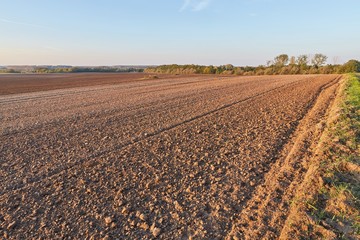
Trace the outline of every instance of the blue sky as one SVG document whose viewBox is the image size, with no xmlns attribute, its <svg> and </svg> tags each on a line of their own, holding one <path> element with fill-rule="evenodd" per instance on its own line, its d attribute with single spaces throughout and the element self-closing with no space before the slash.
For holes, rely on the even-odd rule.
<svg viewBox="0 0 360 240">
<path fill-rule="evenodd" d="M 130 0 L 0 0 L 0 65 L 30 64 L 108 65 L 127 64 L 168 64 L 173 63 L 182 64 L 191 63 L 196 64 L 217 65 L 230 63 L 236 65 L 255 65 L 264 64 L 279 54 L 285 53 L 292 55 L 322 53 L 328 56 L 328 63 L 336 62 L 341 63 L 350 59 L 360 59 L 360 0 Z"/>
</svg>

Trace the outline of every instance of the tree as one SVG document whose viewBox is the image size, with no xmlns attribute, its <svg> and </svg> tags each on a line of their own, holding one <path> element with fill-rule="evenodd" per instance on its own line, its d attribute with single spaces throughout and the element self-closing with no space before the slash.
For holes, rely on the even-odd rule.
<svg viewBox="0 0 360 240">
<path fill-rule="evenodd" d="M 206 67 L 205 67 L 203 71 L 204 74 L 214 74 L 216 72 L 213 66 L 211 65 Z"/>
<path fill-rule="evenodd" d="M 327 56 L 326 56 L 322 54 L 319 53 L 315 54 L 311 61 L 312 65 L 317 68 L 317 67 L 321 66 L 325 64 L 327 60 Z"/>
<path fill-rule="evenodd" d="M 307 66 L 308 62 L 308 56 L 306 55 L 302 55 L 298 56 L 296 61 L 299 66 Z"/>
<path fill-rule="evenodd" d="M 226 70 L 233 70 L 234 68 L 235 67 L 231 64 L 226 64 L 225 67 Z"/>
<path fill-rule="evenodd" d="M 277 55 L 279 56 L 275 57 L 274 61 L 275 65 L 279 66 L 283 66 L 287 64 L 289 60 L 289 58 L 287 54 L 280 54 L 282 55 Z"/>
<path fill-rule="evenodd" d="M 216 74 L 220 74 L 226 70 L 224 66 L 222 64 L 220 67 L 219 65 L 216 69 Z"/>
<path fill-rule="evenodd" d="M 295 56 L 291 56 L 289 62 L 290 65 L 295 65 L 296 64 L 296 60 Z"/>
<path fill-rule="evenodd" d="M 341 68 L 341 72 L 343 73 L 356 72 L 360 72 L 360 62 L 356 60 L 349 60 L 348 62 L 344 64 Z"/>
</svg>

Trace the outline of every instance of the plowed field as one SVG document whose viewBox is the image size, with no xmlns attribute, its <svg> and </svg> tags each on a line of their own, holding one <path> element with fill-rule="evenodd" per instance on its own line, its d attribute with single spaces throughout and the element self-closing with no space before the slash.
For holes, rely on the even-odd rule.
<svg viewBox="0 0 360 240">
<path fill-rule="evenodd" d="M 140 79 L 139 75 L 130 78 L 88 73 L 93 83 L 84 82 L 64 87 L 54 83 L 57 87 L 30 84 L 35 81 L 31 75 L 26 91 L 17 85 L 10 90 L 11 75 L 7 75 L 7 85 L 0 81 L 0 160 L 0 238 L 23 239 L 103 238 L 114 239 L 147 239 L 151 238 L 170 239 L 206 239 L 247 239 L 276 238 L 280 236 L 288 214 L 291 200 L 307 169 L 307 164 L 311 157 L 311 146 L 321 132 L 319 125 L 334 97 L 339 75 L 275 76 L 241 77 L 201 76 L 161 77 L 157 79 Z M 76 75 L 65 75 L 76 80 Z"/>
</svg>

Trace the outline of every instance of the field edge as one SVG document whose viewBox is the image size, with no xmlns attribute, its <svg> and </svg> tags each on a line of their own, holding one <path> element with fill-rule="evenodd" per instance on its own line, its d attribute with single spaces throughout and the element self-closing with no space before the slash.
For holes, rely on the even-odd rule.
<svg viewBox="0 0 360 240">
<path fill-rule="evenodd" d="M 354 74 L 347 74 L 341 79 L 339 88 L 333 104 L 329 110 L 327 119 L 323 124 L 324 130 L 321 136 L 318 144 L 313 151 L 313 158 L 306 173 L 303 181 L 291 203 L 290 213 L 281 232 L 280 239 L 358 239 L 360 232 L 360 207 L 359 203 L 360 185 L 360 160 L 358 156 L 360 152 L 359 143 L 359 113 L 360 85 L 359 76 Z"/>
<path fill-rule="evenodd" d="M 326 119 L 330 108 L 337 93 L 341 75 L 338 75 L 331 81 L 321 87 L 312 101 L 307 107 L 306 113 L 299 121 L 297 125 L 280 151 L 277 157 L 274 161 L 269 172 L 267 172 L 263 183 L 257 186 L 246 206 L 242 211 L 241 215 L 233 225 L 231 232 L 228 234 L 227 239 L 274 239 L 279 237 L 289 214 L 291 207 L 291 203 L 302 183 L 305 175 L 309 167 L 313 154 L 313 150 L 320 138 L 323 129 L 319 128 L 319 124 Z"/>
</svg>

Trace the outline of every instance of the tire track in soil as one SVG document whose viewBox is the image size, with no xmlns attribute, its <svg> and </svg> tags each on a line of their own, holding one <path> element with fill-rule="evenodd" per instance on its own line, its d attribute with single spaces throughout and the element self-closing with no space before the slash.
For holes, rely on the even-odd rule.
<svg viewBox="0 0 360 240">
<path fill-rule="evenodd" d="M 7 136 L 22 133 L 25 131 L 28 131 L 38 129 L 42 129 L 46 127 L 50 129 L 54 127 L 54 125 L 58 124 L 62 124 L 67 119 L 57 119 L 52 121 L 48 122 L 42 124 L 32 125 L 26 128 L 19 130 L 8 131 L 8 132 L 0 136 Z M 164 104 L 164 100 L 156 100 L 145 104 L 141 103 L 135 106 L 133 106 L 128 110 L 127 108 L 127 114 L 130 112 L 135 112 L 139 110 L 147 111 L 147 108 L 151 109 L 150 108 L 157 104 L 162 103 L 166 106 L 165 107 L 172 108 Z M 115 116 L 120 113 L 123 114 L 124 109 L 111 109 L 111 115 L 107 112 L 105 116 Z M 138 93 L 133 93 L 132 96 L 137 95 L 141 95 L 141 94 L 158 92 L 166 90 L 165 88 L 160 89 L 162 90 L 145 91 Z M 166 99 L 165 101 L 170 103 L 180 97 L 176 96 L 171 98 Z M 96 103 L 85 105 L 88 106 L 99 105 L 106 102 L 107 104 L 108 100 L 101 102 L 94 102 Z M 217 87 L 210 90 L 212 91 L 216 91 L 228 88 L 229 87 Z M 193 81 L 190 83 L 196 83 L 209 81 L 209 79 L 205 79 L 207 80 L 197 81 L 198 82 Z M 210 89 L 208 89 L 197 92 L 199 95 L 204 93 Z M 183 96 L 185 98 L 190 96 L 194 93 L 190 93 Z M 154 111 L 160 112 L 163 109 L 155 109 Z M 100 117 L 104 116 L 100 116 L 105 112 L 99 112 Z M 193 101 L 199 101 L 199 99 L 193 99 Z M 97 89 L 91 91 L 93 92 L 98 91 Z M 129 119 L 134 116 L 129 115 Z M 79 95 L 84 92 L 78 92 Z M 98 119 L 93 120 L 98 122 Z M 186 103 L 190 106 L 192 104 Z M 245 84 L 251 84 L 250 82 Z M 142 85 L 137 87 L 143 87 Z M 112 89 L 111 87 L 106 89 Z M 166 88 L 171 89 L 173 88 Z M 81 106 L 84 107 L 84 105 Z M 176 106 L 179 107 L 179 105 Z M 22 116 L 25 117 L 27 116 Z"/>
<path fill-rule="evenodd" d="M 131 145 L 147 139 L 178 127 L 184 124 L 186 124 L 199 119 L 215 113 L 224 109 L 232 107 L 238 104 L 243 103 L 256 98 L 280 89 L 285 89 L 292 86 L 297 84 L 303 80 L 298 81 L 294 82 L 275 88 L 269 90 L 247 98 L 228 104 L 226 104 L 218 108 L 213 110 L 196 116 L 188 119 L 184 121 L 174 124 L 168 127 L 165 127 L 156 131 L 148 133 L 143 137 L 138 137 L 131 140 L 125 143 L 104 151 L 97 152 L 93 154 L 86 158 L 81 159 L 76 162 L 71 164 L 64 168 L 56 169 L 52 171 L 44 176 L 39 177 L 29 180 L 25 183 L 21 182 L 15 183 L 13 182 L 9 185 L 4 187 L 4 191 L 0 191 L 0 196 L 11 191 L 15 191 L 21 189 L 26 186 L 31 184 L 35 184 L 46 179 L 70 170 L 73 168 L 78 167 L 86 162 L 88 164 L 94 164 L 89 161 L 96 161 L 96 158 L 98 158 L 105 154 L 116 151 L 120 150 Z"/>
<path fill-rule="evenodd" d="M 147 86 L 151 87 L 156 89 L 156 85 L 149 83 L 149 84 L 137 86 L 132 87 L 135 88 L 143 88 Z M 127 87 L 124 89 L 123 90 L 124 86 L 120 86 L 115 88 L 115 89 L 122 90 L 121 94 L 123 94 L 127 92 L 127 91 L 132 88 Z M 201 80 L 193 81 L 191 82 L 193 83 L 197 82 L 198 83 L 206 82 L 210 79 L 209 78 L 205 78 L 205 80 L 202 78 L 197 78 Z M 170 83 L 170 85 L 176 85 L 176 83 L 172 83 L 172 82 L 167 80 L 163 80 L 163 85 L 166 84 Z M 107 100 L 103 102 L 99 102 L 97 101 L 94 103 L 92 104 L 100 105 L 101 103 L 105 103 L 109 101 L 110 100 Z M 135 93 L 131 93 L 130 97 L 133 97 L 137 95 L 141 95 L 140 93 L 136 92 Z M 147 94 L 148 93 L 159 91 L 163 91 L 164 89 L 160 90 L 155 90 L 151 91 L 147 90 Z M 98 87 L 96 87 L 95 90 L 90 90 L 93 92 L 100 90 L 101 91 L 102 89 Z M 114 87 L 108 87 L 104 90 L 114 90 Z M 120 112 L 124 110 L 125 109 L 118 109 L 114 108 L 118 111 L 116 112 Z M 152 102 L 150 103 L 147 104 L 150 105 L 155 103 L 157 102 Z M 124 97 L 129 97 L 126 93 Z M 43 92 L 39 92 L 38 94 L 43 94 Z M 143 103 L 140 103 L 139 106 L 143 105 Z M 77 93 L 81 95 L 81 91 Z M 22 117 L 26 117 L 26 115 L 22 115 Z M 66 91 L 70 91 L 71 93 L 71 90 L 64 90 Z M 14 97 L 10 95 L 10 97 L 14 98 Z M 172 98 L 175 99 L 179 97 L 177 97 Z M 91 106 L 91 104 L 86 105 L 89 106 Z M 158 100 L 156 101 L 162 101 L 160 100 L 162 99 Z M 223 80 L 221 77 L 220 80 Z M 67 108 L 63 109 L 66 110 L 67 110 Z M 56 120 L 55 123 L 58 123 Z M 184 79 L 187 81 L 190 81 L 188 80 Z M 54 94 L 56 94 L 57 90 Z M 80 106 L 83 107 L 85 106 Z"/>
<path fill-rule="evenodd" d="M 51 131 L 51 125 L 49 130 L 49 128 L 45 129 L 47 128 L 40 129 L 43 131 L 41 132 L 46 132 Z M 16 174 L 16 172 L 12 173 L 11 175 L 7 174 L 3 174 L 3 176 L 8 178 L 10 176 Z M 75 132 L 74 130 L 74 135 L 80 136 L 81 132 Z M 88 126 L 87 129 L 83 128 L 86 130 L 82 130 L 82 132 L 86 132 L 90 130 Z M 23 165 L 23 167 L 27 166 L 30 164 L 25 162 Z M 129 141 L 126 141 L 126 142 L 121 145 L 128 145 Z M 156 108 L 154 112 L 154 110 L 151 110 L 151 111 L 153 115 L 156 111 Z M 101 121 L 97 118 L 95 118 L 94 121 Z M 87 119 L 86 124 L 89 125 L 89 124 L 91 125 Z M 22 169 L 23 168 L 17 168 L 17 172 Z M 135 138 L 129 142 L 134 141 L 134 139 L 139 139 L 137 138 L 139 137 L 135 137 Z M 89 156 L 87 156 L 83 159 L 88 159 L 89 157 Z M 230 95 L 226 94 L 226 98 L 230 97 L 228 96 Z M 29 132 L 27 133 L 31 135 L 31 132 Z M 136 117 L 140 117 L 138 114 Z M 13 183 L 10 183 L 10 185 L 13 185 Z M 107 114 L 106 117 L 109 117 Z M 188 99 L 187 102 L 188 103 L 189 103 Z M 123 118 L 121 121 L 123 122 Z M 180 105 L 176 106 L 179 107 L 179 106 Z M 116 145 L 115 148 L 116 150 Z M 248 84 L 247 82 L 246 84 Z M 197 101 L 199 101 L 198 99 Z M 132 117 L 134 117 L 133 115 Z M 170 107 L 171 109 L 171 106 Z M 181 125 L 181 122 L 180 123 Z M 91 158 L 91 155 L 90 157 Z"/>
<path fill-rule="evenodd" d="M 341 76 L 335 79 L 321 88 L 313 102 L 310 105 L 306 114 L 284 147 L 274 165 L 266 175 L 264 183 L 258 186 L 242 211 L 236 219 L 228 238 L 249 239 L 277 239 L 280 235 L 282 229 L 289 213 L 290 203 L 296 191 L 296 189 L 301 183 L 311 157 L 311 149 L 316 145 L 321 133 L 317 127 L 317 125 L 324 117 L 335 96 L 339 81 Z"/>
</svg>

